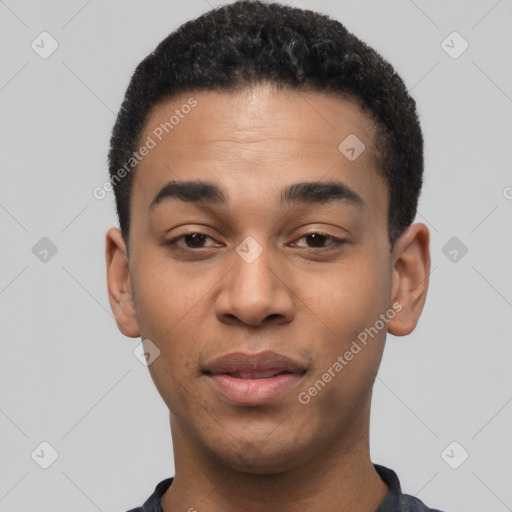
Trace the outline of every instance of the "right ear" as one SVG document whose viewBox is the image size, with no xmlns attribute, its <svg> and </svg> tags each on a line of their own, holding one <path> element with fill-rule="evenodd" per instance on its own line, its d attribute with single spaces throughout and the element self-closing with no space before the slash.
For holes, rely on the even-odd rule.
<svg viewBox="0 0 512 512">
<path fill-rule="evenodd" d="M 110 305 L 119 329 L 125 336 L 135 338 L 140 336 L 140 332 L 137 320 L 130 274 L 128 255 L 126 245 L 120 230 L 116 228 L 111 228 L 106 235 L 106 256 L 107 280 Z"/>
</svg>

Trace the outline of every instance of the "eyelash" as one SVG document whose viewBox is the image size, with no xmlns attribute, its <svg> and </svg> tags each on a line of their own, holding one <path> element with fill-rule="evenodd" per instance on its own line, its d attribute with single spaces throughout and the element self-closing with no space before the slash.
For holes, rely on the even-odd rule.
<svg viewBox="0 0 512 512">
<path fill-rule="evenodd" d="M 318 247 L 302 247 L 311 250 L 326 250 L 340 246 L 346 242 L 346 240 L 341 239 L 320 231 L 313 231 L 303 235 L 296 240 L 300 240 L 313 235 L 318 235 L 331 241 L 332 243 L 326 246 Z M 182 234 L 170 240 L 165 242 L 165 245 L 170 246 L 179 250 L 195 252 L 206 251 L 210 249 L 202 247 L 198 248 L 192 248 L 188 247 L 184 248 L 176 245 L 179 240 L 183 239 L 187 236 L 195 234 L 200 235 L 213 240 L 213 238 L 206 234 L 198 231 L 191 231 Z"/>
</svg>

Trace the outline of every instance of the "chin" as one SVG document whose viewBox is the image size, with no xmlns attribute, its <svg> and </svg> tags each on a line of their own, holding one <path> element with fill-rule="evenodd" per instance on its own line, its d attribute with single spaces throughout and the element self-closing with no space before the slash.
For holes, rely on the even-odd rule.
<svg viewBox="0 0 512 512">
<path fill-rule="evenodd" d="M 279 439 L 274 439 L 274 443 L 269 441 L 268 436 L 264 436 L 259 440 L 255 435 L 252 439 L 236 440 L 232 437 L 226 440 L 227 445 L 225 446 L 221 443 L 216 443 L 214 447 L 210 449 L 214 457 L 223 463 L 223 465 L 240 472 L 250 474 L 278 474 L 289 470 L 299 465 L 306 452 L 296 441 Z M 223 447 L 226 451 L 220 451 Z"/>
</svg>

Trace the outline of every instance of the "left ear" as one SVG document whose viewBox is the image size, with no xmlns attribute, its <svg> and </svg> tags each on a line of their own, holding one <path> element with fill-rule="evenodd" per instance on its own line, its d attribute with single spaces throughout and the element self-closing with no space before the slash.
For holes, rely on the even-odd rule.
<svg viewBox="0 0 512 512">
<path fill-rule="evenodd" d="M 393 265 L 392 286 L 392 304 L 400 304 L 401 309 L 396 308 L 397 314 L 388 323 L 387 329 L 389 333 L 400 337 L 411 333 L 416 326 L 424 306 L 428 287 L 431 264 L 429 246 L 430 235 L 427 226 L 421 223 L 415 223 L 406 229 L 395 244 L 392 256 Z"/>
</svg>

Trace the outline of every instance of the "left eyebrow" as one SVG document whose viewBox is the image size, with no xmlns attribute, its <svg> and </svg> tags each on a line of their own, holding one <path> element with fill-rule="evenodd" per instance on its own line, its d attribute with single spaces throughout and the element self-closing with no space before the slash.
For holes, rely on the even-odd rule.
<svg viewBox="0 0 512 512">
<path fill-rule="evenodd" d="M 335 201 L 345 202 L 360 207 L 364 206 L 364 201 L 358 194 L 346 185 L 341 182 L 335 181 L 329 182 L 303 182 L 287 186 L 282 190 L 279 203 L 280 206 L 287 203 L 297 203 L 320 204 Z"/>
</svg>

